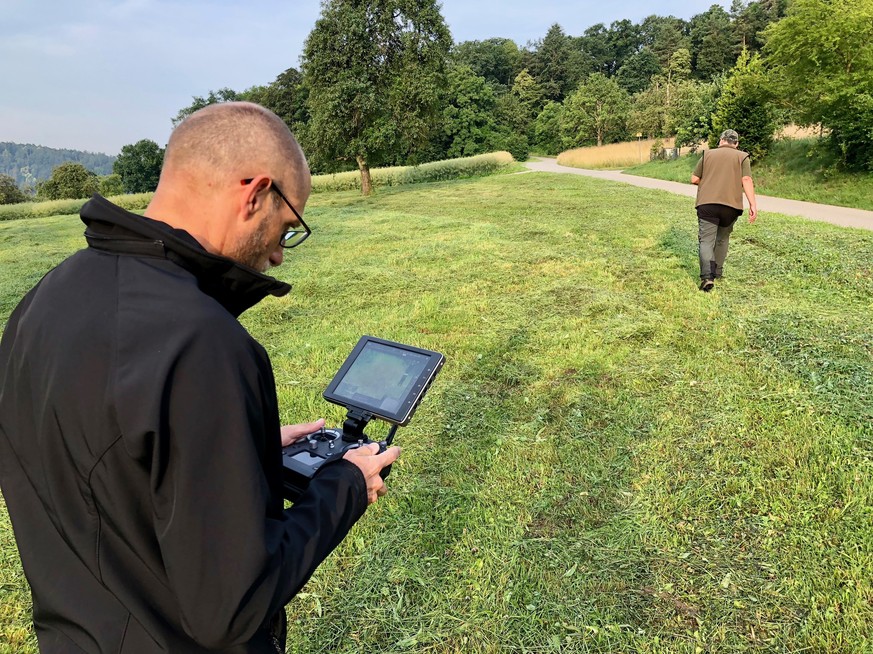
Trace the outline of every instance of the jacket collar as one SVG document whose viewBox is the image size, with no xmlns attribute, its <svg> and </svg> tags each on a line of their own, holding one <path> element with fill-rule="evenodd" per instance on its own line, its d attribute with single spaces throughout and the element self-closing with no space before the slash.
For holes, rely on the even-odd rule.
<svg viewBox="0 0 873 654">
<path fill-rule="evenodd" d="M 290 285 L 222 256 L 209 253 L 186 231 L 174 228 L 165 223 L 129 212 L 96 194 L 81 208 L 80 215 L 86 226 L 85 237 L 90 247 L 119 254 L 130 254 L 162 257 L 172 261 L 188 271 L 197 278 L 201 290 L 216 299 L 234 316 L 238 316 L 268 295 L 283 296 L 292 290 Z"/>
</svg>

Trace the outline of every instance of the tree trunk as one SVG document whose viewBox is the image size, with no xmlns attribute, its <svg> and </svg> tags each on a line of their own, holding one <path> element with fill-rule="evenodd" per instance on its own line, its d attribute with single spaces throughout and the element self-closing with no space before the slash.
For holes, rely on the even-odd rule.
<svg viewBox="0 0 873 654">
<path fill-rule="evenodd" d="M 371 177 L 369 167 L 364 157 L 360 155 L 356 155 L 356 160 L 358 164 L 361 176 L 361 187 L 362 195 L 367 196 L 372 192 L 372 188 Z"/>
</svg>

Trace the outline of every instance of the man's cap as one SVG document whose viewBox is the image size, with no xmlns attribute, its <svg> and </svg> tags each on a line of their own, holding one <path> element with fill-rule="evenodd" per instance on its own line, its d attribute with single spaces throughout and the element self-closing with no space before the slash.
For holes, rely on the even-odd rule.
<svg viewBox="0 0 873 654">
<path fill-rule="evenodd" d="M 738 143 L 738 134 L 735 130 L 727 129 L 722 132 L 719 139 L 733 144 Z"/>
</svg>

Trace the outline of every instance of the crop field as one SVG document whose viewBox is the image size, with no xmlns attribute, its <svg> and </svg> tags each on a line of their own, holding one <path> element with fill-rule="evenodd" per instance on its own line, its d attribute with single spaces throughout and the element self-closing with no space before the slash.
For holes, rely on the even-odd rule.
<svg viewBox="0 0 873 654">
<path fill-rule="evenodd" d="M 735 228 L 724 277 L 709 295 L 697 291 L 696 218 L 689 198 L 576 176 L 534 173 L 385 188 L 367 199 L 352 191 L 314 194 L 305 214 L 314 234 L 274 272 L 295 287 L 287 298 L 269 298 L 243 316 L 244 325 L 267 347 L 275 369 L 283 423 L 322 418 L 339 425 L 345 414 L 321 398 L 322 391 L 362 333 L 442 351 L 445 366 L 409 426 L 396 433 L 403 452 L 388 479 L 389 489 L 288 606 L 289 653 L 368 652 L 448 654 L 547 653 L 861 653 L 873 651 L 873 240 L 873 233 L 770 214 Z M 23 294 L 51 267 L 84 244 L 77 216 L 0 221 L 0 327 Z M 36 653 L 29 598 L 4 504 L 0 503 L 0 653 Z"/>
<path fill-rule="evenodd" d="M 636 166 L 649 161 L 652 148 L 657 142 L 661 142 L 661 147 L 673 148 L 674 138 L 666 139 L 641 139 L 634 141 L 608 144 L 600 146 L 591 146 L 571 149 L 560 153 L 557 158 L 557 163 L 561 165 L 580 168 L 611 168 L 618 169 Z M 681 151 L 686 154 L 689 150 L 685 148 Z"/>
</svg>

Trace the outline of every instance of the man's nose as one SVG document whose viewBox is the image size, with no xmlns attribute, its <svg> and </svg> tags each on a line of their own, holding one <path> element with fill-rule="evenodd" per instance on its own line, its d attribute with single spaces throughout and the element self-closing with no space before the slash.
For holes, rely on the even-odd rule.
<svg viewBox="0 0 873 654">
<path fill-rule="evenodd" d="M 274 250 L 269 257 L 269 261 L 272 267 L 281 265 L 283 261 L 284 248 L 278 245 Z"/>
</svg>

